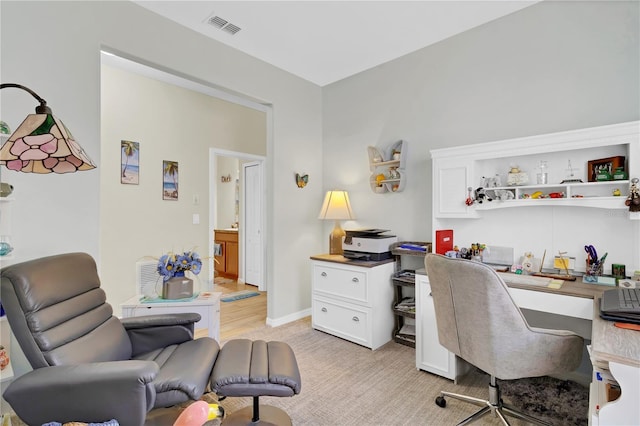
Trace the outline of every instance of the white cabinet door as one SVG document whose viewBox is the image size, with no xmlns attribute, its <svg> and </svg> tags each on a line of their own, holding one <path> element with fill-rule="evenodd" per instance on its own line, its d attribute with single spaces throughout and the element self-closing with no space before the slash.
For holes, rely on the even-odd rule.
<svg viewBox="0 0 640 426">
<path fill-rule="evenodd" d="M 435 314 L 433 299 L 431 295 L 431 288 L 427 276 L 416 274 L 416 368 L 424 370 L 451 379 L 455 380 L 457 371 L 455 354 L 450 352 L 439 344 Z"/>
<path fill-rule="evenodd" d="M 471 181 L 472 171 L 472 160 L 446 159 L 438 159 L 433 162 L 434 217 L 473 217 L 475 214 L 475 210 L 466 205 L 465 201 L 469 195 L 468 188 L 474 186 Z"/>
</svg>

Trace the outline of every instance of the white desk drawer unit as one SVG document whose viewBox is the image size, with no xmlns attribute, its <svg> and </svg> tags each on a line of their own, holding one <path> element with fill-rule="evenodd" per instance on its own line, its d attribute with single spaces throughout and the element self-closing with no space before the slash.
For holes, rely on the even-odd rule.
<svg viewBox="0 0 640 426">
<path fill-rule="evenodd" d="M 321 255 L 312 257 L 312 325 L 314 329 L 320 330 L 375 350 L 392 339 L 394 323 L 391 307 L 393 302 L 393 289 L 390 279 L 394 271 L 395 262 L 354 262 L 337 255 Z"/>
</svg>

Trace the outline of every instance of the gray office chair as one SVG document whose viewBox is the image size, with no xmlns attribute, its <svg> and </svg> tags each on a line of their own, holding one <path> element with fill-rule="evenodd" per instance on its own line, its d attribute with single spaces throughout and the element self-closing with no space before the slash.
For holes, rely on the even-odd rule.
<svg viewBox="0 0 640 426">
<path fill-rule="evenodd" d="M 425 264 L 435 308 L 438 335 L 440 344 L 461 358 L 490 375 L 489 400 L 442 391 L 436 399 L 436 404 L 442 407 L 446 405 L 446 396 L 482 406 L 480 410 L 462 421 L 459 425 L 468 424 L 489 413 L 496 415 L 508 426 L 505 414 L 533 423 L 545 425 L 548 424 L 503 403 L 496 379 L 506 380 L 551 375 L 575 370 L 581 362 L 584 339 L 568 330 L 550 330 L 530 327 L 520 310 L 510 295 L 506 284 L 491 267 L 477 262 L 450 258 L 435 254 L 428 254 L 425 258 Z"/>
<path fill-rule="evenodd" d="M 22 420 L 31 425 L 38 425 L 52 421 L 62 422 L 85 421 L 101 422 L 116 419 L 121 426 L 141 426 L 150 410 L 199 399 L 207 388 L 212 370 L 220 349 L 216 341 L 207 337 L 193 340 L 194 324 L 201 316 L 193 313 L 136 317 L 119 320 L 114 315 L 100 284 L 94 260 L 88 254 L 72 253 L 43 258 L 5 267 L 1 272 L 1 300 L 12 330 L 33 370 L 13 380 L 4 393 L 4 397 Z"/>
</svg>

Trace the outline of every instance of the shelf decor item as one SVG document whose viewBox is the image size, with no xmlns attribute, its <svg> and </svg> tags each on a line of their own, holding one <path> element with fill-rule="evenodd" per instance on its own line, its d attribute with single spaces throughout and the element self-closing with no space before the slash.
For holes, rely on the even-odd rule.
<svg viewBox="0 0 640 426">
<path fill-rule="evenodd" d="M 78 171 L 94 169 L 96 166 L 83 149 L 75 140 L 68 128 L 57 118 L 52 113 L 51 109 L 46 105 L 46 101 L 30 89 L 18 84 L 9 83 L 0 85 L 0 89 L 11 88 L 19 88 L 31 94 L 41 104 L 35 108 L 36 114 L 30 114 L 0 148 L 0 163 L 9 169 L 22 172 L 43 174 L 52 173 L 72 173 Z"/>
<path fill-rule="evenodd" d="M 2 235 L 1 237 L 0 235 L 0 256 L 5 256 L 12 252 L 13 250 L 13 246 L 11 245 L 10 236 L 6 235 Z"/>
<path fill-rule="evenodd" d="M 578 169 L 572 167 L 571 160 L 568 160 L 568 167 L 565 171 L 567 172 L 566 177 L 561 182 L 561 184 L 572 183 L 583 183 L 582 179 L 578 178 L 579 173 Z"/>
<path fill-rule="evenodd" d="M 614 172 L 613 175 L 613 180 L 626 180 L 628 179 L 628 175 L 626 171 L 625 172 L 624 167 L 617 167 Z"/>
<path fill-rule="evenodd" d="M 512 186 L 525 185 L 529 182 L 529 178 L 528 173 L 524 172 L 516 165 L 511 165 L 509 171 L 507 175 L 507 185 Z"/>
<path fill-rule="evenodd" d="M 355 219 L 350 203 L 347 191 L 334 190 L 334 191 L 327 191 L 318 219 L 335 220 L 335 226 L 330 236 L 330 254 L 340 255 L 343 254 L 342 241 L 346 234 L 340 225 L 340 220 L 351 220 Z"/>
<path fill-rule="evenodd" d="M 622 167 L 624 168 L 625 160 L 625 156 L 616 156 L 612 157 L 588 161 L 588 181 L 591 182 L 612 180 L 612 176 L 617 168 Z"/>
<path fill-rule="evenodd" d="M 0 182 L 0 197 L 6 197 L 10 195 L 13 191 L 13 185 L 4 182 Z"/>
<path fill-rule="evenodd" d="M 5 121 L 0 120 L 0 135 L 9 137 L 12 133 L 9 126 Z"/>
<path fill-rule="evenodd" d="M 630 185 L 629 194 L 624 204 L 628 207 L 630 212 L 640 212 L 640 187 L 638 186 L 639 178 L 633 178 Z"/>
</svg>

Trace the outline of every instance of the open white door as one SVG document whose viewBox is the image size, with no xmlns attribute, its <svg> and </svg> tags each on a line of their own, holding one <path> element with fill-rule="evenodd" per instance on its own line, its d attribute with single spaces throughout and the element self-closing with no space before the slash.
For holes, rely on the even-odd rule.
<svg viewBox="0 0 640 426">
<path fill-rule="evenodd" d="M 243 229 L 244 267 L 244 278 L 246 284 L 256 285 L 260 291 L 266 291 L 264 276 L 265 270 L 264 266 L 263 215 L 263 169 L 262 162 L 256 161 L 242 164 L 244 188 Z"/>
</svg>

